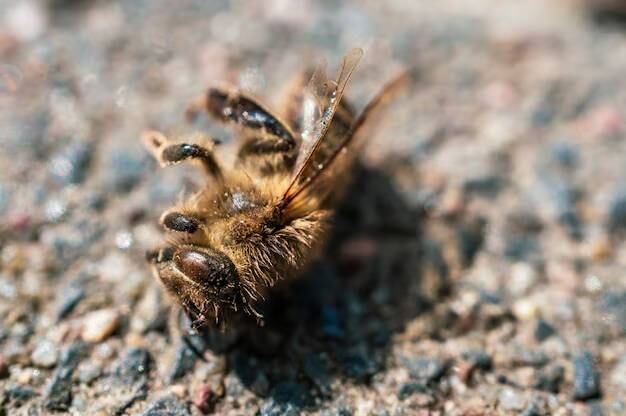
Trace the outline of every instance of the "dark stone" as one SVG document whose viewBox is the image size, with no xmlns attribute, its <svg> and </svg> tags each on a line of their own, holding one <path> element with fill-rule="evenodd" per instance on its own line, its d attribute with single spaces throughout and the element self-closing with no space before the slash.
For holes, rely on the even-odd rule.
<svg viewBox="0 0 626 416">
<path fill-rule="evenodd" d="M 352 416 L 353 414 L 352 410 L 348 407 L 344 405 L 340 405 L 338 406 L 324 411 L 319 415 L 322 416 Z"/>
<path fill-rule="evenodd" d="M 501 299 L 497 294 L 483 290 L 480 290 L 479 297 L 479 301 L 484 304 L 498 305 L 502 303 Z"/>
<path fill-rule="evenodd" d="M 476 368 L 481 370 L 488 371 L 492 369 L 492 359 L 490 355 L 486 352 L 482 350 L 469 350 L 462 353 L 463 360 L 471 364 L 473 368 Z"/>
<path fill-rule="evenodd" d="M 542 412 L 536 402 L 532 401 L 527 405 L 527 406 L 520 414 L 520 416 L 543 416 L 544 413 Z"/>
<path fill-rule="evenodd" d="M 124 356 L 118 361 L 114 368 L 113 375 L 115 381 L 122 385 L 144 387 L 147 383 L 147 378 L 151 361 L 150 353 L 145 348 L 129 348 L 126 352 Z"/>
<path fill-rule="evenodd" d="M 259 396 L 267 396 L 270 387 L 268 378 L 265 372 L 261 367 L 258 361 L 252 356 L 243 352 L 239 352 L 235 354 L 233 362 L 233 370 L 240 379 L 242 384 Z"/>
<path fill-rule="evenodd" d="M 542 351 L 534 349 L 519 346 L 514 348 L 513 355 L 512 359 L 514 364 L 518 366 L 530 366 L 538 368 L 542 367 L 549 362 L 549 357 Z"/>
<path fill-rule="evenodd" d="M 526 209 L 518 208 L 518 209 L 508 214 L 506 218 L 506 227 L 515 233 L 523 234 L 528 233 L 535 233 L 539 232 L 543 229 L 543 225 L 540 219 L 535 212 L 530 212 Z"/>
<path fill-rule="evenodd" d="M 364 348 L 354 348 L 341 354 L 341 364 L 344 374 L 351 378 L 362 380 L 375 373 L 377 366 Z"/>
<path fill-rule="evenodd" d="M 584 351 L 573 357 L 574 371 L 573 398 L 577 400 L 587 400 L 601 397 L 600 380 L 599 375 L 595 367 L 592 354 L 588 351 Z"/>
<path fill-rule="evenodd" d="M 604 416 L 605 414 L 602 403 L 599 401 L 594 401 L 590 403 L 588 403 L 589 407 L 589 416 Z"/>
<path fill-rule="evenodd" d="M 177 347 L 171 367 L 167 377 L 168 383 L 172 383 L 183 377 L 192 370 L 198 357 L 196 353 L 184 342 Z"/>
<path fill-rule="evenodd" d="M 620 190 L 612 199 L 608 211 L 608 226 L 610 231 L 620 231 L 626 229 L 626 190 Z"/>
<path fill-rule="evenodd" d="M 421 357 L 417 358 L 409 357 L 402 357 L 401 362 L 408 370 L 410 375 L 414 378 L 426 383 L 436 382 L 444 376 L 447 369 L 447 363 L 441 360 L 435 358 Z"/>
<path fill-rule="evenodd" d="M 552 144 L 550 151 L 552 159 L 561 166 L 567 168 L 573 168 L 577 166 L 580 160 L 579 152 L 577 147 L 574 144 L 563 141 L 559 141 Z"/>
<path fill-rule="evenodd" d="M 322 333 L 326 336 L 331 338 L 335 338 L 339 339 L 344 337 L 344 331 L 341 324 L 341 318 L 339 313 L 337 309 L 331 306 L 325 305 L 321 310 L 321 321 Z"/>
<path fill-rule="evenodd" d="M 609 315 L 611 319 L 606 320 L 619 331 L 623 334 L 626 334 L 626 291 L 611 291 L 604 293 L 599 301 L 598 306 L 602 313 Z"/>
<path fill-rule="evenodd" d="M 137 156 L 134 156 L 125 151 L 121 151 L 112 155 L 109 163 L 108 170 L 110 173 L 110 183 L 117 192 L 128 192 L 138 183 L 145 168 L 145 159 Z"/>
<path fill-rule="evenodd" d="M 476 255 L 481 249 L 484 239 L 484 235 L 485 221 L 481 219 L 469 224 L 466 224 L 459 229 L 457 233 L 457 239 L 460 253 L 461 253 L 464 267 L 470 266 Z"/>
<path fill-rule="evenodd" d="M 97 192 L 87 197 L 86 202 L 86 206 L 90 209 L 97 211 L 101 211 L 105 208 L 107 204 L 107 200 L 106 195 L 101 193 Z"/>
<path fill-rule="evenodd" d="M 561 385 L 564 380 L 564 376 L 565 372 L 563 367 L 559 365 L 552 365 L 541 370 L 537 372 L 536 380 L 532 386 L 536 389 L 553 393 L 558 393 Z"/>
<path fill-rule="evenodd" d="M 68 410 L 72 399 L 72 376 L 79 363 L 84 356 L 86 351 L 86 346 L 82 343 L 77 343 L 70 346 L 62 353 L 57 367 L 53 374 L 50 382 L 46 389 L 44 396 L 44 406 L 47 410 L 62 411 Z"/>
<path fill-rule="evenodd" d="M 576 211 L 572 210 L 568 210 L 560 213 L 558 217 L 559 222 L 566 230 L 571 238 L 578 239 L 582 238 L 582 224 L 578 215 Z"/>
<path fill-rule="evenodd" d="M 83 288 L 75 285 L 71 285 L 71 286 L 64 288 L 57 294 L 58 299 L 58 308 L 56 314 L 57 320 L 61 320 L 68 316 L 80 302 L 85 296 L 85 292 Z"/>
<path fill-rule="evenodd" d="M 537 323 L 535 327 L 534 334 L 535 339 L 539 342 L 542 342 L 556 334 L 556 331 L 553 326 L 541 319 L 536 322 Z"/>
<path fill-rule="evenodd" d="M 504 255 L 509 258 L 516 260 L 524 260 L 528 258 L 533 254 L 538 252 L 538 244 L 536 238 L 530 235 L 520 234 L 512 234 L 507 237 L 505 242 Z"/>
<path fill-rule="evenodd" d="M 303 385 L 292 382 L 283 382 L 278 384 L 272 389 L 269 400 L 264 403 L 259 411 L 260 416 L 295 416 L 300 415 L 307 404 L 309 400 L 307 390 Z"/>
<path fill-rule="evenodd" d="M 579 189 L 566 178 L 559 175 L 555 175 L 549 172 L 539 172 L 538 198 L 550 207 L 555 216 L 555 218 L 566 230 L 571 237 L 576 239 L 580 238 L 582 234 L 581 223 L 577 211 L 576 204 L 581 195 Z"/>
<path fill-rule="evenodd" d="M 7 386 L 4 390 L 4 398 L 1 402 L 12 402 L 15 406 L 19 406 L 37 396 L 37 392 L 32 388 L 28 386 L 24 386 L 15 384 Z"/>
<path fill-rule="evenodd" d="M 92 159 L 93 147 L 90 143 L 76 143 L 65 148 L 62 152 L 51 159 L 49 163 L 49 167 L 52 178 L 58 183 L 62 185 L 73 184 L 77 184 L 83 181 Z"/>
<path fill-rule="evenodd" d="M 169 395 L 164 396 L 157 399 L 148 405 L 146 409 L 141 414 L 141 416 L 192 416 L 186 404 L 173 395 L 169 394 Z"/>
<path fill-rule="evenodd" d="M 401 387 L 398 393 L 398 397 L 400 400 L 404 400 L 412 395 L 416 393 L 421 393 L 426 394 L 430 391 L 424 384 L 420 382 L 410 381 L 411 382 L 404 383 Z"/>
<path fill-rule="evenodd" d="M 0 184 L 0 214 L 3 214 L 6 210 L 8 208 L 11 197 L 11 193 L 8 188 L 8 187 L 2 184 Z"/>
<path fill-rule="evenodd" d="M 468 193 L 473 193 L 490 197 L 495 197 L 497 194 L 505 185 L 503 178 L 495 175 L 491 175 L 487 174 L 487 175 L 467 179 L 463 184 L 464 191 Z"/>
<path fill-rule="evenodd" d="M 303 367 L 305 375 L 318 387 L 320 391 L 324 393 L 329 392 L 331 380 L 324 363 L 317 353 L 309 353 L 304 359 Z"/>
</svg>

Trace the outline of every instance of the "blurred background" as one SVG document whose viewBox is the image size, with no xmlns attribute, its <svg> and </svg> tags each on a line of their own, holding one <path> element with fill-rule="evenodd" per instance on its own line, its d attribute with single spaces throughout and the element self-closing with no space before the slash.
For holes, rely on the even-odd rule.
<svg viewBox="0 0 626 416">
<path fill-rule="evenodd" d="M 0 414 L 132 414 L 333 415 L 626 414 L 626 183 L 626 2 L 618 0 L 320 1 L 178 1 L 0 0 Z M 145 127 L 180 133 L 203 130 L 228 140 L 228 132 L 205 121 L 189 126 L 182 115 L 186 105 L 209 85 L 234 84 L 274 105 L 290 77 L 324 57 L 334 69 L 346 50 L 361 46 L 366 54 L 345 95 L 360 109 L 391 76 L 406 68 L 417 68 L 421 78 L 407 96 L 399 100 L 371 140 L 356 178 L 354 196 L 339 210 L 337 230 L 326 255 L 300 283 L 268 303 L 266 328 L 241 327 L 223 334 L 192 335 L 186 344 L 169 334 L 166 321 L 168 302 L 144 261 L 144 252 L 163 241 L 157 221 L 161 211 L 202 183 L 193 170 L 182 167 L 160 170 L 142 147 L 138 137 Z"/>
</svg>

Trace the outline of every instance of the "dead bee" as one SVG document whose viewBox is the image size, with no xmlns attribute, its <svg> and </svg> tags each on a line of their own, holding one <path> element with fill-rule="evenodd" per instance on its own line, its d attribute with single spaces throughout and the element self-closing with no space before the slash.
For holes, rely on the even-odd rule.
<svg viewBox="0 0 626 416">
<path fill-rule="evenodd" d="M 362 49 L 353 49 L 343 58 L 336 80 L 327 79 L 324 63 L 309 74 L 308 85 L 302 75 L 285 99 L 282 117 L 275 115 L 253 98 L 238 91 L 212 88 L 187 110 L 190 117 L 205 112 L 215 120 L 236 125 L 241 144 L 234 167 L 227 169 L 215 159 L 215 141 L 206 137 L 189 141 L 170 141 L 161 133 L 154 131 L 145 132 L 142 139 L 163 167 L 185 161 L 193 161 L 203 168 L 210 180 L 206 187 L 163 214 L 160 221 L 170 236 L 168 246 L 148 254 L 156 274 L 169 293 L 176 299 L 192 320 L 195 327 L 213 323 L 217 326 L 241 313 L 262 319 L 255 306 L 277 282 L 293 278 L 320 250 L 331 224 L 333 205 L 348 183 L 349 171 L 370 122 L 388 100 L 392 92 L 402 89 L 409 78 L 406 73 L 393 80 L 366 107 L 358 118 L 342 96 L 347 83 L 363 54 Z"/>
</svg>

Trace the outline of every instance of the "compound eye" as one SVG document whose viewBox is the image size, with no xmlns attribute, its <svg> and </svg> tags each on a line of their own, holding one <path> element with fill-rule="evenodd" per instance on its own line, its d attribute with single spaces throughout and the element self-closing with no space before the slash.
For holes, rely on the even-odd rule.
<svg viewBox="0 0 626 416">
<path fill-rule="evenodd" d="M 208 253 L 191 249 L 180 249 L 175 252 L 173 259 L 174 263 L 179 270 L 189 278 L 200 284 L 209 285 L 216 288 L 220 288 L 226 285 L 229 280 L 234 278 L 236 274 L 234 266 L 228 257 L 218 252 L 213 251 Z"/>
</svg>

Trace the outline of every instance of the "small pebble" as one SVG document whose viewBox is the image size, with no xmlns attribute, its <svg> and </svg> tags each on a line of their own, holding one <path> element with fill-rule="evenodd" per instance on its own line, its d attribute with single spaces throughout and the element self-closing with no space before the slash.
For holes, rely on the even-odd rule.
<svg viewBox="0 0 626 416">
<path fill-rule="evenodd" d="M 131 386 L 144 387 L 147 382 L 147 378 L 150 367 L 151 357 L 148 351 L 142 348 L 130 348 L 125 353 L 118 361 L 114 367 L 113 376 L 116 382 L 122 385 Z"/>
<path fill-rule="evenodd" d="M 559 365 L 552 365 L 542 369 L 537 373 L 535 381 L 533 385 L 535 389 L 549 392 L 554 393 L 558 393 L 561 385 L 564 381 L 565 371 L 563 367 Z"/>
<path fill-rule="evenodd" d="M 511 278 L 507 285 L 508 289 L 513 296 L 521 296 L 526 294 L 535 284 L 538 278 L 538 274 L 533 266 L 526 262 L 516 262 L 511 269 Z"/>
<path fill-rule="evenodd" d="M 588 350 L 573 356 L 574 372 L 573 395 L 574 399 L 584 401 L 597 398 L 601 396 L 600 383 L 600 379 L 594 363 L 592 354 Z"/>
<path fill-rule="evenodd" d="M 563 167 L 568 168 L 573 168 L 577 166 L 580 160 L 580 155 L 578 149 L 574 144 L 564 141 L 559 141 L 554 143 L 551 147 L 551 155 L 555 162 L 556 162 Z"/>
<path fill-rule="evenodd" d="M 44 368 L 49 368 L 55 365 L 57 361 L 58 357 L 58 349 L 56 345 L 52 342 L 48 340 L 43 340 L 37 344 L 35 348 L 31 354 L 31 360 L 36 366 Z"/>
<path fill-rule="evenodd" d="M 75 285 L 70 286 L 61 288 L 57 294 L 57 301 L 58 305 L 56 314 L 57 320 L 61 320 L 65 318 L 69 315 L 85 296 L 85 292 L 83 288 Z"/>
<path fill-rule="evenodd" d="M 53 374 L 50 382 L 46 388 L 44 400 L 44 406 L 47 410 L 62 411 L 68 411 L 72 398 L 73 374 L 79 363 L 85 354 L 85 345 L 81 343 L 76 343 L 67 348 L 61 355 L 58 366 Z"/>
<path fill-rule="evenodd" d="M 513 313 L 518 320 L 522 321 L 526 321 L 530 320 L 535 319 L 540 315 L 540 308 L 538 304 L 534 299 L 530 298 L 523 298 L 516 301 L 513 305 L 512 309 Z"/>
<path fill-rule="evenodd" d="M 445 373 L 448 365 L 443 361 L 439 359 L 423 357 L 415 358 L 405 357 L 401 359 L 402 364 L 406 367 L 412 377 L 427 383 L 433 382 L 439 380 Z"/>
<path fill-rule="evenodd" d="M 44 209 L 44 215 L 47 221 L 52 222 L 59 222 L 66 214 L 68 210 L 67 202 L 63 200 L 57 199 L 51 199 L 45 204 Z"/>
<path fill-rule="evenodd" d="M 493 363 L 492 357 L 486 351 L 480 350 L 469 350 L 462 353 L 462 359 L 467 362 L 470 363 L 473 368 L 477 368 L 481 370 L 487 371 L 491 370 Z"/>
<path fill-rule="evenodd" d="M 3 379 L 8 377 L 10 373 L 9 372 L 9 366 L 6 359 L 1 355 L 0 356 L 0 379 Z"/>
<path fill-rule="evenodd" d="M 111 184 L 117 192 L 124 193 L 129 191 L 137 184 L 145 170 L 145 159 L 139 156 L 130 154 L 126 151 L 119 151 L 111 156 L 109 163 L 108 171 L 111 175 L 110 180 Z"/>
<path fill-rule="evenodd" d="M 14 403 L 17 407 L 37 396 L 37 393 L 32 387 L 19 385 L 10 385 L 4 388 L 3 397 L 4 401 L 8 401 Z"/>
<path fill-rule="evenodd" d="M 348 377 L 360 380 L 362 380 L 376 372 L 376 364 L 372 359 L 372 358 L 364 348 L 353 348 L 342 354 L 341 360 L 341 364 L 344 372 Z"/>
<path fill-rule="evenodd" d="M 181 343 L 177 348 L 175 352 L 173 361 L 168 374 L 166 377 L 169 383 L 175 382 L 186 375 L 193 369 L 194 365 L 198 358 L 197 354 L 188 347 L 185 343 Z"/>
<path fill-rule="evenodd" d="M 167 395 L 159 398 L 150 403 L 140 415 L 143 416 L 191 416 L 191 413 L 185 403 L 172 394 Z"/>
<path fill-rule="evenodd" d="M 82 330 L 81 335 L 83 340 L 94 343 L 100 342 L 106 339 L 116 331 L 120 322 L 120 315 L 115 309 L 102 309 L 88 313 L 83 319 Z"/>
<path fill-rule="evenodd" d="M 534 332 L 534 337 L 538 342 L 542 342 L 556 334 L 555 328 L 547 322 L 542 319 L 539 319 L 536 324 Z"/>
<path fill-rule="evenodd" d="M 520 414 L 520 416 L 543 416 L 544 413 L 541 411 L 539 407 L 535 401 L 531 401 L 526 407 Z"/>
<path fill-rule="evenodd" d="M 303 368 L 306 375 L 322 392 L 328 392 L 330 386 L 331 380 L 325 365 L 317 353 L 311 353 L 306 356 L 303 364 Z"/>
<path fill-rule="evenodd" d="M 402 385 L 398 393 L 398 398 L 403 401 L 412 395 L 417 393 L 428 394 L 429 392 L 428 388 L 422 383 L 413 381 L 411 381 Z"/>
<path fill-rule="evenodd" d="M 608 212 L 608 227 L 610 232 L 616 232 L 621 230 L 626 229 L 626 190 L 621 190 L 621 188 L 613 198 L 610 204 Z"/>
<path fill-rule="evenodd" d="M 611 242 L 609 236 L 603 234 L 603 235 L 596 236 L 589 242 L 588 246 L 589 254 L 592 260 L 597 262 L 604 261 L 610 258 L 613 250 L 613 247 Z"/>
<path fill-rule="evenodd" d="M 280 382 L 274 387 L 270 393 L 270 397 L 261 407 L 259 411 L 259 416 L 296 416 L 301 414 L 303 409 L 309 401 L 308 391 L 303 385 L 292 382 Z"/>
<path fill-rule="evenodd" d="M 33 41 L 43 34 L 48 25 L 48 17 L 44 5 L 36 1 L 28 0 L 15 1 L 15 3 L 5 12 L 4 21 L 8 28 L 15 37 L 24 42 Z"/>
<path fill-rule="evenodd" d="M 49 164 L 49 170 L 54 180 L 63 185 L 72 184 L 78 184 L 83 181 L 87 170 L 91 161 L 92 153 L 92 148 L 89 144 L 77 143 L 69 146 L 59 154 L 52 158 Z"/>
<path fill-rule="evenodd" d="M 626 391 L 626 354 L 624 354 L 618 361 L 613 370 L 611 374 L 611 383 Z"/>
<path fill-rule="evenodd" d="M 526 400 L 522 392 L 516 390 L 512 388 L 506 387 L 501 390 L 499 397 L 499 403 L 502 408 L 509 411 L 519 411 L 523 410 L 526 404 Z"/>
<path fill-rule="evenodd" d="M 193 403 L 202 413 L 207 414 L 213 411 L 213 409 L 218 398 L 215 391 L 207 384 L 202 384 L 194 391 Z"/>
<path fill-rule="evenodd" d="M 88 384 L 94 381 L 101 376 L 102 372 L 101 366 L 97 364 L 87 364 L 79 368 L 78 376 L 79 380 L 83 383 Z"/>
</svg>

